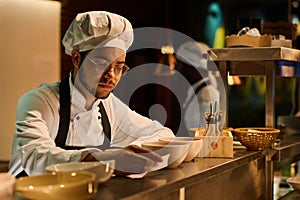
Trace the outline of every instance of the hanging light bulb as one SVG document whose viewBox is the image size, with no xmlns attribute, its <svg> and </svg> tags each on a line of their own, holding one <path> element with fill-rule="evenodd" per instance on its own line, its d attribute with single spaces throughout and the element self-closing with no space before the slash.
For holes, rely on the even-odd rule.
<svg viewBox="0 0 300 200">
<path fill-rule="evenodd" d="M 229 86 L 234 85 L 240 85 L 241 84 L 241 80 L 240 80 L 239 76 L 230 76 L 228 73 L 228 79 L 227 77 L 228 81 L 228 85 L 231 85 Z"/>
<path fill-rule="evenodd" d="M 174 55 L 174 47 L 171 45 L 165 45 L 161 47 L 161 55 L 159 59 L 158 64 L 155 71 L 155 74 L 159 76 L 171 76 L 175 74 L 175 70 L 174 70 L 176 62 L 176 59 Z"/>
</svg>

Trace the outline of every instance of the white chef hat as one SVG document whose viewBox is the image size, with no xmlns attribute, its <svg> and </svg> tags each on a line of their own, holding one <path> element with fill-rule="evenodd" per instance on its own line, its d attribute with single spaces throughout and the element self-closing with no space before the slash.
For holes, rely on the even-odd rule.
<svg viewBox="0 0 300 200">
<path fill-rule="evenodd" d="M 192 41 L 188 41 L 180 45 L 176 53 L 176 58 L 182 62 L 195 67 L 198 69 L 202 69 L 207 70 L 207 51 L 209 48 L 207 44 L 200 42 Z"/>
<path fill-rule="evenodd" d="M 62 43 L 64 45 L 66 54 L 71 55 L 72 50 L 78 50 L 81 52 L 85 51 L 90 50 L 101 44 L 101 46 L 112 46 L 122 48 L 125 52 L 129 48 L 133 41 L 133 32 L 131 23 L 125 18 L 119 15 L 105 11 L 91 11 L 87 12 L 78 14 L 69 27 L 64 36 Z"/>
</svg>

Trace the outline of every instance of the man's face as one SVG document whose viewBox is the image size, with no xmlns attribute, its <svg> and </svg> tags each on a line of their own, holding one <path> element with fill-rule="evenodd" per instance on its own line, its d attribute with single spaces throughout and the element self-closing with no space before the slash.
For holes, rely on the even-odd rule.
<svg viewBox="0 0 300 200">
<path fill-rule="evenodd" d="M 83 85 L 87 89 L 97 98 L 106 98 L 110 93 L 114 89 L 118 83 L 122 75 L 122 69 L 126 68 L 125 61 L 126 53 L 119 48 L 108 47 L 96 49 L 86 54 L 85 59 L 82 63 L 79 71 L 78 76 Z"/>
</svg>

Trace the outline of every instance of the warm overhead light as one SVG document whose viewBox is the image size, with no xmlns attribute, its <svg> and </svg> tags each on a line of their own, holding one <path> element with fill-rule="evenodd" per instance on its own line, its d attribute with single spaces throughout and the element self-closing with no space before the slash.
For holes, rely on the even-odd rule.
<svg viewBox="0 0 300 200">
<path fill-rule="evenodd" d="M 228 85 L 240 85 L 241 84 L 241 80 L 240 80 L 239 76 L 232 76 L 228 75 Z"/>
<path fill-rule="evenodd" d="M 174 47 L 171 45 L 165 45 L 161 47 L 161 53 L 164 54 L 174 54 Z"/>
<path fill-rule="evenodd" d="M 159 59 L 158 64 L 155 71 L 155 74 L 161 76 L 171 76 L 175 74 L 175 69 L 174 71 L 176 60 L 174 54 L 174 47 L 171 45 L 165 45 L 161 47 L 161 52 L 162 54 Z M 168 68 L 166 67 L 167 65 L 168 67 Z"/>
</svg>

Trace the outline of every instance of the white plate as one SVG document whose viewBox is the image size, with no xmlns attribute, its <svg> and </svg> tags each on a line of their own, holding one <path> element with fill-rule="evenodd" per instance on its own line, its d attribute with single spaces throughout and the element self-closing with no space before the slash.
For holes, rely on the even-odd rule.
<svg viewBox="0 0 300 200">
<path fill-rule="evenodd" d="M 115 160 L 109 160 L 107 161 L 87 162 L 77 162 L 63 163 L 51 165 L 46 167 L 46 170 L 50 172 L 63 172 L 82 171 L 87 171 L 95 174 L 96 175 L 96 179 L 98 183 L 102 183 L 105 182 L 110 179 L 114 171 L 115 165 Z"/>
</svg>

